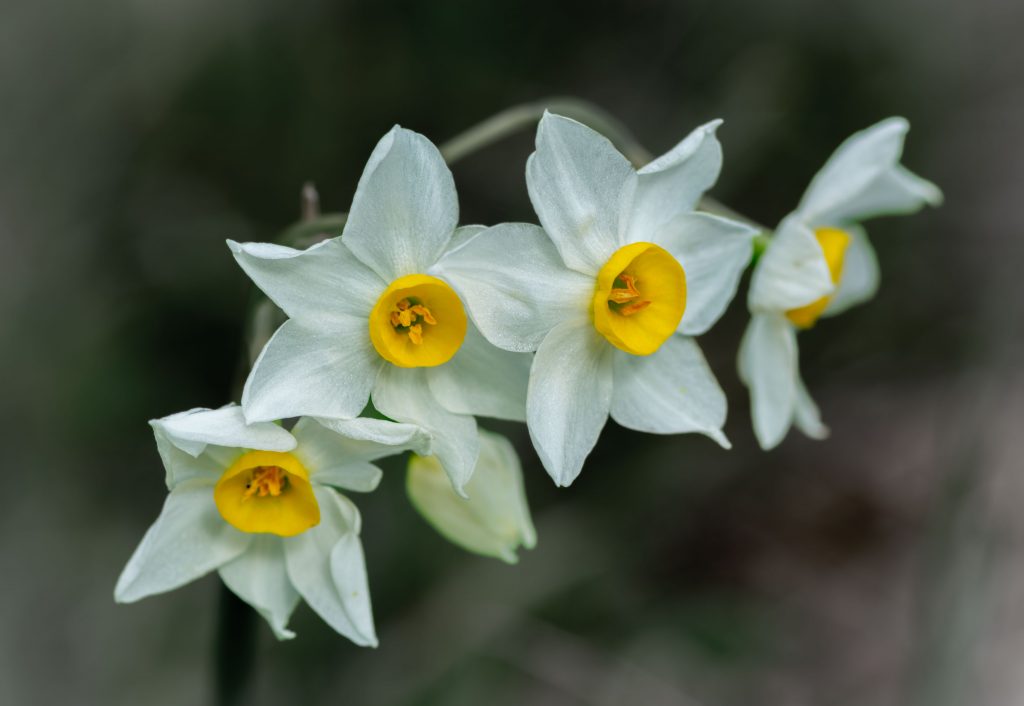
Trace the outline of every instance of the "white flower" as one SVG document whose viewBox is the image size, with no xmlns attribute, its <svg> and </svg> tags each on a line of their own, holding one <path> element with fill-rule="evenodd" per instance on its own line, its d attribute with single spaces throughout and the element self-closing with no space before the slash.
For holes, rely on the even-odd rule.
<svg viewBox="0 0 1024 706">
<path fill-rule="evenodd" d="M 729 447 L 721 430 L 726 414 L 726 399 L 692 336 L 705 332 L 724 311 L 751 256 L 753 230 L 744 225 L 693 210 L 703 192 L 715 182 L 721 165 L 721 148 L 714 134 L 718 121 L 700 127 L 670 151 L 637 172 L 606 138 L 577 122 L 546 113 L 537 131 L 537 148 L 526 166 L 530 197 L 543 227 L 505 223 L 480 233 L 446 259 L 442 270 L 464 295 L 476 323 L 491 343 L 510 351 L 536 351 L 528 385 L 527 420 L 531 436 L 545 467 L 559 485 L 569 485 L 578 475 L 609 415 L 625 427 L 655 433 L 701 432 Z"/>
<path fill-rule="evenodd" d="M 435 146 L 423 136 L 396 126 L 376 146 L 362 174 L 342 236 L 301 251 L 273 244 L 228 242 L 238 262 L 250 277 L 290 318 L 265 346 L 247 381 L 241 402 L 248 422 L 304 415 L 344 419 L 358 417 L 371 397 L 376 408 L 392 419 L 421 425 L 434 435 L 434 453 L 442 459 L 455 488 L 461 493 L 474 467 L 479 448 L 474 414 L 523 421 L 529 358 L 502 351 L 489 344 L 467 318 L 460 298 L 438 271 L 447 254 L 482 228 L 457 228 L 458 204 L 452 176 Z"/>
<path fill-rule="evenodd" d="M 752 317 L 741 344 L 738 362 L 740 376 L 750 389 L 754 433 L 763 449 L 773 448 L 783 439 L 792 423 L 811 438 L 823 438 L 829 433 L 800 376 L 796 330 L 813 326 L 820 316 L 832 316 L 871 298 L 878 288 L 879 274 L 876 256 L 859 222 L 875 215 L 913 213 L 926 204 L 939 205 L 943 195 L 935 185 L 911 173 L 899 163 L 909 123 L 901 118 L 889 118 L 846 139 L 812 180 L 796 211 L 782 221 L 754 270 L 747 300 Z"/>
<path fill-rule="evenodd" d="M 217 569 L 226 586 L 264 616 L 279 640 L 295 636 L 286 625 L 301 596 L 333 629 L 360 645 L 377 645 L 360 536 L 361 518 L 354 504 L 334 488 L 367 493 L 377 486 L 382 472 L 371 461 L 410 448 L 422 452 L 430 445 L 425 433 L 416 426 L 369 419 L 319 422 L 311 418 L 300 419 L 291 433 L 271 422 L 247 425 L 238 405 L 214 410 L 196 409 L 151 422 L 170 491 L 160 516 L 147 532 L 117 581 L 115 600 L 124 603 L 172 590 Z"/>
<path fill-rule="evenodd" d="M 442 464 L 436 457 L 413 456 L 408 464 L 407 491 L 412 504 L 439 532 L 452 542 L 472 552 L 514 563 L 518 561 L 516 550 L 521 546 L 530 550 L 536 545 L 536 534 L 530 515 L 524 488 L 520 462 L 510 442 L 500 435 L 480 430 L 481 449 L 475 472 L 466 487 L 469 499 L 461 497 L 454 492 L 446 477 Z"/>
</svg>

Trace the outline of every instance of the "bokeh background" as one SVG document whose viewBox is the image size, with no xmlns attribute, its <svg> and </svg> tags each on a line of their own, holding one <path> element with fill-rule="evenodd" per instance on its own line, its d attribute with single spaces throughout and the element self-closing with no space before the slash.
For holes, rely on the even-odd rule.
<svg viewBox="0 0 1024 706">
<path fill-rule="evenodd" d="M 822 444 L 793 435 L 771 454 L 757 450 L 733 359 L 746 318 L 741 296 L 702 344 L 730 399 L 730 454 L 701 437 L 652 437 L 609 426 L 580 479 L 570 489 L 554 489 L 518 425 L 499 426 L 520 448 L 541 543 L 514 568 L 467 554 L 435 535 L 404 498 L 402 462 L 387 463 L 385 483 L 359 503 L 381 648 L 365 651 L 336 636 L 303 605 L 292 620 L 300 638 L 280 645 L 259 625 L 252 704 L 682 704 L 688 706 L 929 706 L 1024 703 L 1024 290 L 1021 283 L 1024 175 L 1024 5 L 1006 0 L 917 0 L 559 3 L 96 0 L 92 2 L 7 0 L 0 8 L 0 360 L 3 369 L 0 496 L 0 701 L 4 704 L 201 704 L 210 700 L 219 585 L 215 577 L 128 607 L 111 601 L 115 578 L 163 502 L 163 475 L 146 420 L 195 406 L 220 406 L 233 394 L 249 287 L 223 240 L 268 240 L 296 219 L 302 181 L 316 181 L 326 210 L 344 211 L 374 142 L 396 121 L 440 142 L 510 104 L 555 95 L 577 95 L 608 108 L 657 154 L 705 120 L 722 116 L 726 165 L 714 195 L 760 222 L 773 224 L 794 206 L 811 175 L 846 135 L 894 113 L 912 120 L 905 164 L 943 187 L 947 205 L 931 212 L 868 224 L 882 262 L 884 284 L 876 300 L 801 336 L 804 372 L 834 435 Z M 455 165 L 464 223 L 533 220 L 522 172 L 533 139 L 529 131 Z"/>
</svg>

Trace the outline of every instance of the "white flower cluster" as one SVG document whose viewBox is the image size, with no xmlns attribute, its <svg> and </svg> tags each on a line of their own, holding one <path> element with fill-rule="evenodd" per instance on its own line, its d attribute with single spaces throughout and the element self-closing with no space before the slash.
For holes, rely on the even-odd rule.
<svg viewBox="0 0 1024 706">
<path fill-rule="evenodd" d="M 424 136 L 396 127 L 381 139 L 363 170 L 342 235 L 302 250 L 267 243 L 227 243 L 242 269 L 288 317 L 258 355 L 238 406 L 193 410 L 151 422 L 167 475 L 168 501 L 121 574 L 114 596 L 124 602 L 171 590 L 216 569 L 227 586 L 264 616 L 279 639 L 293 636 L 286 625 L 301 596 L 331 627 L 360 645 L 376 645 L 357 508 L 341 491 L 372 492 L 381 478 L 375 459 L 412 449 L 406 484 L 411 502 L 445 537 L 472 551 L 514 563 L 517 549 L 536 544 L 518 459 L 508 440 L 477 428 L 476 416 L 526 422 L 535 449 L 554 482 L 566 487 L 579 475 L 609 416 L 627 428 L 658 434 L 698 432 L 729 448 L 724 432 L 727 402 L 695 339 L 722 317 L 752 259 L 757 227 L 696 210 L 723 165 L 716 120 L 698 128 L 668 152 L 637 171 L 604 136 L 569 118 L 545 113 L 526 167 L 527 187 L 541 225 L 461 226 L 454 180 L 438 149 Z M 764 449 L 779 444 L 792 422 L 813 438 L 827 433 L 799 375 L 796 331 L 871 297 L 878 284 L 877 262 L 859 222 L 870 215 L 910 212 L 942 198 L 937 188 L 898 165 L 907 123 L 894 117 L 848 139 L 815 177 L 796 211 L 784 219 L 756 262 L 749 291 L 750 324 L 739 351 L 739 371 L 750 392 L 755 433 Z M 362 417 L 369 405 L 387 419 Z"/>
</svg>

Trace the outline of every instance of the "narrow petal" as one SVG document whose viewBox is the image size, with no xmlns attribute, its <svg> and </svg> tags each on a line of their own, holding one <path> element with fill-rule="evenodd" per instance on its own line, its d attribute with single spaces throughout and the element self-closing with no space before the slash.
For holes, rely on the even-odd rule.
<svg viewBox="0 0 1024 706">
<path fill-rule="evenodd" d="M 798 357 L 795 330 L 782 315 L 754 314 L 742 339 L 738 358 L 739 375 L 750 391 L 752 418 L 755 434 L 762 448 L 766 450 L 773 448 L 784 438 L 793 420 L 796 402 L 798 374 Z"/>
<path fill-rule="evenodd" d="M 208 444 L 227 447 L 248 448 L 272 451 L 291 451 L 297 443 L 290 433 L 276 424 L 266 422 L 250 424 L 246 422 L 241 406 L 230 404 L 218 409 L 197 408 L 149 422 L 155 433 L 160 433 L 178 448 L 194 456 L 199 456 Z"/>
<path fill-rule="evenodd" d="M 668 152 L 641 168 L 638 173 L 639 178 L 628 231 L 627 242 L 658 242 L 653 238 L 659 227 L 678 215 L 693 211 L 702 195 L 716 182 L 722 166 L 722 148 L 715 134 L 722 121 L 715 120 L 697 128 Z"/>
<path fill-rule="evenodd" d="M 859 227 L 849 227 L 845 229 L 851 236 L 851 242 L 845 254 L 841 278 L 836 291 L 822 315 L 828 317 L 841 313 L 854 306 L 867 301 L 874 297 L 879 285 L 880 276 L 879 265 L 873 248 L 864 230 Z"/>
<path fill-rule="evenodd" d="M 814 224 L 824 224 L 827 214 L 839 208 L 856 197 L 883 173 L 899 161 L 909 124 L 904 118 L 891 117 L 853 135 L 842 143 L 812 180 L 797 210 L 803 221 Z"/>
<path fill-rule="evenodd" d="M 248 547 L 251 536 L 237 530 L 220 517 L 213 500 L 213 484 L 192 482 L 180 485 L 169 493 L 159 517 L 146 533 L 118 579 L 114 594 L 116 602 L 127 603 L 152 595 L 172 590 L 199 578 L 240 555 Z"/>
<path fill-rule="evenodd" d="M 373 392 L 373 402 L 377 409 L 392 419 L 420 426 L 430 432 L 433 437 L 431 453 L 440 459 L 456 491 L 465 496 L 465 486 L 472 474 L 479 451 L 479 444 L 476 423 L 472 416 L 454 413 L 448 410 L 436 399 L 429 386 L 426 369 L 405 369 L 387 365 L 380 371 Z"/>
<path fill-rule="evenodd" d="M 452 412 L 517 421 L 526 421 L 526 393 L 532 359 L 530 354 L 505 351 L 489 343 L 475 326 L 469 324 L 464 342 L 455 357 L 446 364 L 426 370 L 431 391 L 443 406 Z"/>
<path fill-rule="evenodd" d="M 518 560 L 516 551 L 519 547 L 532 548 L 536 543 L 536 534 L 527 504 L 520 461 L 510 442 L 499 435 L 481 431 L 481 452 L 473 476 L 467 486 L 469 498 L 462 498 L 454 492 L 437 457 L 414 456 L 409 463 L 406 487 L 410 500 L 423 517 L 447 539 L 469 551 L 513 563 Z"/>
<path fill-rule="evenodd" d="M 796 383 L 796 396 L 794 414 L 794 422 L 798 429 L 809 437 L 818 440 L 822 440 L 828 437 L 830 432 L 828 427 L 822 423 L 819 409 L 807 390 L 804 382 L 798 373 Z"/>
<path fill-rule="evenodd" d="M 284 323 L 265 346 L 248 377 L 242 396 L 242 405 L 247 419 L 252 422 L 274 420 L 303 415 L 348 418 L 357 417 L 366 405 L 376 372 L 383 363 L 370 342 L 365 320 L 349 319 L 344 330 L 330 334 L 310 328 L 293 319 Z"/>
<path fill-rule="evenodd" d="M 535 151 L 527 161 L 527 183 L 531 201 L 542 225 L 549 234 L 567 266 L 585 274 L 594 275 L 613 253 L 624 244 L 625 230 L 637 183 L 636 171 L 604 136 L 573 120 L 546 112 L 538 127 Z"/>
<path fill-rule="evenodd" d="M 373 623 L 365 564 L 359 539 L 360 521 L 358 510 L 349 500 L 335 491 L 315 485 L 314 490 L 321 512 L 321 522 L 316 527 L 284 541 L 287 571 L 290 581 L 310 607 L 336 631 L 361 646 L 377 646 L 377 639 Z"/>
<path fill-rule="evenodd" d="M 942 192 L 936 185 L 914 174 L 899 164 L 882 171 L 857 194 L 820 215 L 819 219 L 826 224 L 841 224 L 858 221 L 881 215 L 905 215 L 916 212 L 926 205 L 939 206 L 943 200 Z"/>
<path fill-rule="evenodd" d="M 791 215 L 782 222 L 759 260 L 752 277 L 748 295 L 748 305 L 751 311 L 782 312 L 809 304 L 834 291 L 831 275 L 821 247 L 812 231 Z"/>
<path fill-rule="evenodd" d="M 509 223 L 488 228 L 459 249 L 448 254 L 439 264 L 437 271 L 457 289 L 468 309 L 474 322 L 489 341 L 506 351 L 533 352 L 552 328 L 565 321 L 587 319 L 594 287 L 594 278 L 567 268 L 557 250 L 544 230 L 534 225 Z"/>
<path fill-rule="evenodd" d="M 579 475 L 585 459 L 593 448 L 608 418 L 612 392 L 612 347 L 600 337 L 588 321 L 559 324 L 543 341 L 534 359 L 529 382 L 527 406 L 527 423 L 533 443 L 547 471 L 559 486 L 568 486 Z"/>
<path fill-rule="evenodd" d="M 296 634 L 287 628 L 288 621 L 299 601 L 300 597 L 288 578 L 282 541 L 280 537 L 264 534 L 253 535 L 250 546 L 243 554 L 220 567 L 219 574 L 224 582 L 237 596 L 257 610 L 268 623 L 277 638 L 281 640 L 293 638 Z"/>
<path fill-rule="evenodd" d="M 458 202 L 452 175 L 436 147 L 426 137 L 396 125 L 376 146 L 361 176 L 343 233 L 344 242 L 358 258 L 388 283 L 405 275 L 425 272 L 440 256 L 448 246 L 458 221 Z"/>
<path fill-rule="evenodd" d="M 665 342 L 657 352 L 648 356 L 634 356 L 617 350 L 614 357 L 614 386 L 611 405 L 611 415 L 620 425 L 640 431 L 659 434 L 698 432 L 708 436 L 725 448 L 731 447 L 722 431 L 727 411 L 726 398 L 696 342 L 690 337 L 675 335 Z"/>
<path fill-rule="evenodd" d="M 294 453 L 309 472 L 311 482 L 359 492 L 370 492 L 376 488 L 381 478 L 381 470 L 369 462 L 378 458 L 398 454 L 409 448 L 429 448 L 430 437 L 418 427 L 381 420 L 366 419 L 334 422 L 327 420 L 319 421 L 309 417 L 302 417 L 292 431 L 299 443 Z M 364 433 L 367 421 L 375 423 L 369 434 Z M 392 431 L 385 431 L 380 427 L 398 427 Z M 381 443 L 378 439 L 386 438 L 394 443 Z M 356 421 L 363 422 L 357 427 L 352 424 Z M 372 436 L 373 440 L 364 437 Z"/>
<path fill-rule="evenodd" d="M 662 226 L 653 242 L 667 249 L 682 265 L 686 278 L 686 307 L 678 331 L 688 335 L 698 335 L 708 330 L 722 315 L 735 295 L 743 273 L 750 262 L 753 247 L 752 242 L 757 230 L 738 222 L 705 213 L 689 213 L 678 216 Z"/>
<path fill-rule="evenodd" d="M 257 286 L 290 317 L 311 325 L 330 327 L 339 318 L 366 316 L 386 286 L 385 282 L 356 258 L 339 237 L 318 243 L 303 251 L 270 243 L 239 243 L 227 241 L 236 260 Z"/>
</svg>

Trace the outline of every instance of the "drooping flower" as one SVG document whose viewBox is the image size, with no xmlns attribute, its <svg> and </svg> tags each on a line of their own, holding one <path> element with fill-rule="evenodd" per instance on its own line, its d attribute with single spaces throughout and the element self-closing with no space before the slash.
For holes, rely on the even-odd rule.
<svg viewBox="0 0 1024 706">
<path fill-rule="evenodd" d="M 271 422 L 246 424 L 240 407 L 232 405 L 217 410 L 195 409 L 150 422 L 165 469 L 169 494 L 159 517 L 148 530 L 116 583 L 115 600 L 126 603 L 177 588 L 217 569 L 224 583 L 265 618 L 279 640 L 295 636 L 286 625 L 301 596 L 329 626 L 359 645 L 377 645 L 360 538 L 361 516 L 353 503 L 336 489 L 368 493 L 378 485 L 382 473 L 371 461 L 410 448 L 425 453 L 430 439 L 416 426 L 371 419 L 344 421 L 300 419 L 291 433 Z"/>
<path fill-rule="evenodd" d="M 717 121 L 697 129 L 670 151 L 638 171 L 601 135 L 573 120 L 547 113 L 538 126 L 536 150 L 526 166 L 530 197 L 543 227 L 505 223 L 481 232 L 444 260 L 441 272 L 462 292 L 475 322 L 490 342 L 509 351 L 536 351 L 530 375 L 526 417 L 533 442 L 548 472 L 559 485 L 569 485 L 578 475 L 610 414 L 622 426 L 653 433 L 700 432 L 729 447 L 721 428 L 726 416 L 726 399 L 692 336 L 705 332 L 726 309 L 751 254 L 753 229 L 729 220 L 693 210 L 703 192 L 716 181 L 721 165 L 721 148 L 715 136 Z"/>
<path fill-rule="evenodd" d="M 407 478 L 407 493 L 413 505 L 440 533 L 452 542 L 472 552 L 514 563 L 518 561 L 516 550 L 521 546 L 530 550 L 536 545 L 536 534 L 531 518 L 524 489 L 521 465 L 515 450 L 509 441 L 500 435 L 481 430 L 480 453 L 474 473 L 466 487 L 469 498 L 461 497 L 453 491 L 438 457 L 415 455 L 410 459 Z"/>
<path fill-rule="evenodd" d="M 482 227 L 457 228 L 458 204 L 452 175 L 435 146 L 423 136 L 396 126 L 376 146 L 362 174 L 342 236 L 301 251 L 273 244 L 228 242 L 236 260 L 253 280 L 290 318 L 272 337 L 257 360 L 244 388 L 242 406 L 250 422 L 304 415 L 344 419 L 358 417 L 371 397 L 376 408 L 394 420 L 421 425 L 434 436 L 433 453 L 442 459 L 455 489 L 462 492 L 475 464 L 479 448 L 474 415 L 523 421 L 529 357 L 507 353 L 489 344 L 469 320 L 460 297 L 438 271 L 446 256 Z"/>
<path fill-rule="evenodd" d="M 793 423 L 811 438 L 823 438 L 829 433 L 801 378 L 796 333 L 815 325 L 819 318 L 833 316 L 874 297 L 879 279 L 877 259 L 860 222 L 874 216 L 914 213 L 925 205 L 939 205 L 943 194 L 935 185 L 915 175 L 899 163 L 909 125 L 904 118 L 890 118 L 851 136 L 841 145 L 812 180 L 797 209 L 782 221 L 756 266 L 747 298 L 751 319 L 740 346 L 738 363 L 740 377 L 750 390 L 753 426 L 761 447 L 768 450 L 780 443 Z"/>
</svg>

